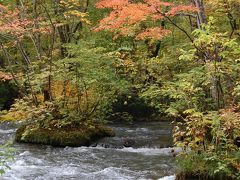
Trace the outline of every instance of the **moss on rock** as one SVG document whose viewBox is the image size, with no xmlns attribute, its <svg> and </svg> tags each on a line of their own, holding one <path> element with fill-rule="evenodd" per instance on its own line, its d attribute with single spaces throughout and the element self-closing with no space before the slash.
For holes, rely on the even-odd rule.
<svg viewBox="0 0 240 180">
<path fill-rule="evenodd" d="M 76 128 L 39 128 L 33 125 L 29 124 L 30 125 L 23 125 L 19 127 L 16 133 L 15 139 L 17 142 L 30 143 L 39 144 L 50 145 L 60 147 L 70 146 L 75 147 L 84 146 L 88 146 L 100 139 L 106 137 L 110 137 L 114 136 L 114 132 L 109 128 L 103 125 L 99 124 L 89 127 L 85 126 Z"/>
</svg>

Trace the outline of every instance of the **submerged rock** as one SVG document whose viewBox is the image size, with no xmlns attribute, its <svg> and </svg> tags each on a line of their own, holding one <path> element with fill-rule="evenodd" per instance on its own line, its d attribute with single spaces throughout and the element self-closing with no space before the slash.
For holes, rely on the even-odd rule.
<svg viewBox="0 0 240 180">
<path fill-rule="evenodd" d="M 86 126 L 75 128 L 42 128 L 34 127 L 33 125 L 29 124 L 27 125 L 23 125 L 19 127 L 16 133 L 15 140 L 18 142 L 28 143 L 39 144 L 50 145 L 60 147 L 70 146 L 75 147 L 84 146 L 88 146 L 92 144 L 98 140 L 105 137 L 110 137 L 114 136 L 114 132 L 109 128 L 103 125 L 99 124 L 93 125 L 95 126 L 87 127 Z"/>
<path fill-rule="evenodd" d="M 131 139 L 126 139 L 123 144 L 124 147 L 132 147 L 135 143 L 135 141 Z"/>
</svg>

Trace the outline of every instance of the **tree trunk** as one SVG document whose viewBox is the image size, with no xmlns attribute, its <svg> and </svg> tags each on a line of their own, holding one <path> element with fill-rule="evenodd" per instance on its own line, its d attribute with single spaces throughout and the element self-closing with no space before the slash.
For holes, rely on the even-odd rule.
<svg viewBox="0 0 240 180">
<path fill-rule="evenodd" d="M 213 76 L 212 77 L 212 96 L 216 104 L 216 108 L 219 109 L 224 107 L 224 95 L 220 79 L 220 77 L 216 75 L 215 75 Z"/>
<path fill-rule="evenodd" d="M 202 25 L 207 23 L 207 20 L 205 10 L 204 4 L 203 0 L 194 0 L 195 6 L 198 8 L 199 12 L 198 10 L 197 21 L 198 27 L 199 29 L 203 29 Z"/>
<path fill-rule="evenodd" d="M 61 57 L 64 58 L 66 57 L 68 53 L 67 52 L 66 46 L 65 48 L 64 45 L 66 45 L 66 44 L 71 42 L 71 37 L 69 37 L 70 33 L 71 33 L 70 30 L 69 26 L 67 23 L 66 25 L 58 27 L 58 29 L 57 27 L 59 35 L 61 46 L 61 50 L 60 48 L 61 53 Z"/>
</svg>

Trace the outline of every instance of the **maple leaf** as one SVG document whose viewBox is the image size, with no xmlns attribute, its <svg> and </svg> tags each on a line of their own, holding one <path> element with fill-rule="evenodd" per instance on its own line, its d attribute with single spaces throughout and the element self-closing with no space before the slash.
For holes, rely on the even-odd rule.
<svg viewBox="0 0 240 180">
<path fill-rule="evenodd" d="M 152 7 L 153 7 L 158 10 L 162 10 L 162 8 L 166 7 L 170 7 L 174 5 L 173 3 L 168 2 L 164 2 L 157 0 L 144 0 L 145 3 Z"/>
<path fill-rule="evenodd" d="M 197 12 L 198 10 L 197 8 L 192 5 L 179 5 L 174 7 L 170 10 L 170 11 L 165 14 L 168 16 L 173 16 L 181 12 Z"/>
<path fill-rule="evenodd" d="M 20 40 L 24 38 L 22 37 L 29 35 L 30 31 L 32 33 L 42 33 L 49 32 L 49 29 L 46 27 L 42 27 L 36 28 L 35 24 L 40 22 L 42 20 L 39 18 L 32 20 L 26 17 L 23 17 L 22 14 L 23 14 L 21 10 L 17 8 L 16 8 L 12 10 L 8 9 L 6 6 L 0 5 L 0 33 L 3 34 L 7 34 L 12 36 L 15 40 Z"/>
<path fill-rule="evenodd" d="M 152 27 L 154 28 L 149 28 L 147 29 L 143 32 L 138 34 L 136 37 L 137 40 L 144 40 L 146 39 L 159 40 L 165 37 L 171 33 L 171 31 L 169 30 L 157 27 Z"/>
<path fill-rule="evenodd" d="M 198 10 L 194 6 L 190 5 L 182 5 L 184 4 L 177 5 L 170 2 L 166 2 L 158 0 L 145 0 L 141 3 L 137 3 L 131 2 L 127 0 L 100 0 L 96 5 L 97 8 L 111 8 L 112 10 L 108 16 L 99 21 L 99 25 L 93 30 L 97 31 L 106 30 L 117 33 L 117 36 L 114 36 L 114 38 L 119 37 L 119 35 L 127 36 L 131 35 L 135 35 L 135 39 L 142 40 L 147 38 L 157 40 L 169 35 L 170 31 L 162 28 L 156 27 L 146 27 L 144 30 L 137 28 L 139 24 L 150 20 L 154 22 L 177 15 L 182 12 L 195 12 Z M 158 23 L 151 23 L 154 24 L 160 24 Z"/>
<path fill-rule="evenodd" d="M 121 8 L 115 11 L 112 11 L 107 17 L 102 19 L 100 22 L 98 27 L 94 29 L 97 31 L 104 30 L 116 31 L 114 30 L 124 30 L 122 31 L 127 30 L 126 26 L 131 26 L 146 20 L 147 18 L 152 12 L 149 6 L 147 6 L 147 4 L 138 3 L 136 4 L 128 4 Z M 121 32 L 124 34 L 127 34 L 123 32 Z"/>
<path fill-rule="evenodd" d="M 113 8 L 113 9 L 121 7 L 126 5 L 129 4 L 128 0 L 101 0 L 103 1 L 99 1 L 98 4 L 97 2 L 95 6 L 98 8 Z"/>
</svg>

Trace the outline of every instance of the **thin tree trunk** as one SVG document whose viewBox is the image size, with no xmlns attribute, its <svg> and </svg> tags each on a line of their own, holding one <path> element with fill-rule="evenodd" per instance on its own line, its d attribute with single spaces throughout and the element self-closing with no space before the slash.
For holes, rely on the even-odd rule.
<svg viewBox="0 0 240 180">
<path fill-rule="evenodd" d="M 207 20 L 205 10 L 204 4 L 203 0 L 194 0 L 195 6 L 198 8 L 199 12 L 198 10 L 197 21 L 198 27 L 199 29 L 203 29 L 202 25 L 207 23 Z"/>
<path fill-rule="evenodd" d="M 80 102 L 81 97 L 79 88 L 80 80 L 78 68 L 78 64 L 75 64 L 76 68 L 75 66 L 76 76 L 76 82 L 77 96 L 77 114 L 80 114 L 81 111 Z"/>
<path fill-rule="evenodd" d="M 220 79 L 221 78 L 217 75 L 213 75 L 212 78 L 212 97 L 214 100 L 216 104 L 216 108 L 219 109 L 224 107 L 224 95 Z"/>
<path fill-rule="evenodd" d="M 214 61 L 214 74 L 212 75 L 211 82 L 212 86 L 211 91 L 212 97 L 216 105 L 216 108 L 219 109 L 223 107 L 224 105 L 224 93 L 222 88 L 221 79 L 219 75 L 218 74 L 217 60 L 214 60 L 208 59 L 208 55 L 206 54 L 207 56 L 204 55 L 204 59 L 210 61 Z M 197 23 L 199 29 L 204 29 L 203 25 L 206 24 L 207 24 L 207 18 L 206 14 L 203 0 L 194 0 L 195 6 L 198 8 Z"/>
</svg>

